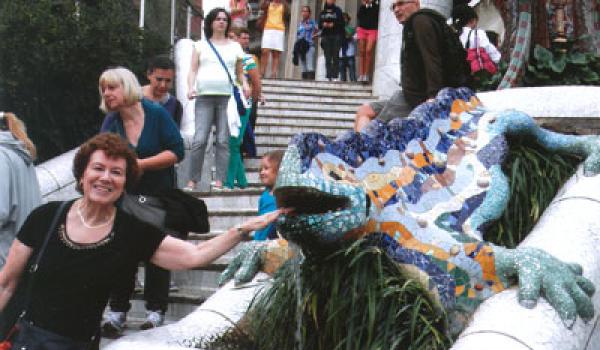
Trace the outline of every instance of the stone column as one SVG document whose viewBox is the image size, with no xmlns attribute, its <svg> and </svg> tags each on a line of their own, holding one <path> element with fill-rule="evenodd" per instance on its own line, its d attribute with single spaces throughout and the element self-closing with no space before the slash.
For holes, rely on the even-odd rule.
<svg viewBox="0 0 600 350">
<path fill-rule="evenodd" d="M 394 15 L 389 9 L 394 0 L 380 0 L 380 6 L 378 36 L 374 68 L 373 81 L 373 94 L 382 98 L 388 98 L 395 91 L 399 88 L 400 76 L 400 54 L 402 39 L 402 27 L 398 22 Z"/>
<path fill-rule="evenodd" d="M 290 7 L 291 15 L 288 30 L 287 45 L 287 49 L 284 54 L 282 58 L 284 61 L 284 73 L 283 77 L 287 79 L 292 79 L 300 77 L 300 71 L 299 66 L 294 66 L 292 62 L 294 44 L 295 44 L 297 32 L 297 28 L 300 21 L 301 13 L 301 8 L 305 5 L 309 5 L 307 0 L 302 1 L 291 1 Z"/>
</svg>

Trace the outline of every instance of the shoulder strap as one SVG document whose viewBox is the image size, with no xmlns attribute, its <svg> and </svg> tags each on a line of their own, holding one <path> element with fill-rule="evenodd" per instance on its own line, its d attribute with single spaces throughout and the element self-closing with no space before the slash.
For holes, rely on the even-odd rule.
<svg viewBox="0 0 600 350">
<path fill-rule="evenodd" d="M 473 31 L 473 30 L 472 28 L 469 32 L 466 42 L 466 47 L 464 48 L 469 49 L 470 47 L 470 38 Z"/>
<path fill-rule="evenodd" d="M 20 317 L 22 318 L 26 313 L 28 308 L 35 279 L 35 272 L 37 272 L 41 259 L 45 251 L 49 241 L 58 224 L 58 221 L 65 209 L 67 205 L 71 201 L 63 201 L 60 205 L 54 216 L 52 221 L 46 234 L 43 242 L 33 263 L 29 268 L 30 276 L 25 296 L 24 304 L 24 308 L 22 313 Z"/>
<path fill-rule="evenodd" d="M 211 42 L 210 39 L 207 39 L 207 41 L 209 45 L 214 52 L 221 64 L 223 68 L 226 72 L 229 80 L 233 87 L 235 85 L 227 67 L 222 58 L 214 46 Z"/>
</svg>

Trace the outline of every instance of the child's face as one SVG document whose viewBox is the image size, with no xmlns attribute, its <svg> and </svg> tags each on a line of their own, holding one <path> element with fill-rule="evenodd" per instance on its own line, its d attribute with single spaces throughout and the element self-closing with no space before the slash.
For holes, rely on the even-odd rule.
<svg viewBox="0 0 600 350">
<path fill-rule="evenodd" d="M 264 185 L 268 188 L 273 188 L 275 184 L 278 172 L 278 170 L 275 163 L 265 157 L 261 158 L 259 177 L 263 185 Z"/>
</svg>

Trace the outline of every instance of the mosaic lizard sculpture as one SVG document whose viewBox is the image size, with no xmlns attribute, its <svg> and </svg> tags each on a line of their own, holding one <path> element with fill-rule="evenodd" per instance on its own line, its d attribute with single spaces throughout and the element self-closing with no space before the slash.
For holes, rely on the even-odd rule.
<svg viewBox="0 0 600 350">
<path fill-rule="evenodd" d="M 512 281 L 519 281 L 519 302 L 526 307 L 534 307 L 540 295 L 544 296 L 557 311 L 567 327 L 572 327 L 578 314 L 586 322 L 594 316 L 594 307 L 589 297 L 595 292 L 594 285 L 584 277 L 580 266 L 563 262 L 543 251 L 531 248 L 507 249 L 482 241 L 484 226 L 499 217 L 508 204 L 508 182 L 500 168 L 508 147 L 506 135 L 523 135 L 552 152 L 567 152 L 583 156 L 585 175 L 600 173 L 600 137 L 563 135 L 539 128 L 530 117 L 517 111 L 487 112 L 469 89 L 444 89 L 438 95 L 436 101 L 418 106 L 407 119 L 395 119 L 386 125 L 374 120 L 363 133 L 347 133 L 332 141 L 319 134 L 298 134 L 292 140 L 283 159 L 274 193 L 279 207 L 294 207 L 294 214 L 280 217 L 277 224 L 278 230 L 285 238 L 298 244 L 305 254 L 317 254 L 325 248 L 345 240 L 353 240 L 364 237 L 380 248 L 407 270 L 415 272 L 450 315 L 457 331 L 482 301 L 508 287 Z M 286 246 L 280 242 L 251 243 L 238 255 L 222 275 L 223 282 L 236 274 L 237 281 L 248 280 L 257 270 L 261 261 L 277 247 Z"/>
</svg>

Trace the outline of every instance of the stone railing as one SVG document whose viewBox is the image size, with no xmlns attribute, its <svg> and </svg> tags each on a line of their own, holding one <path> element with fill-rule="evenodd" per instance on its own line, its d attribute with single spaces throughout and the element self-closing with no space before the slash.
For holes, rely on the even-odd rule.
<svg viewBox="0 0 600 350">
<path fill-rule="evenodd" d="M 42 196 L 44 202 L 59 200 L 65 200 L 77 197 L 79 195 L 75 189 L 75 180 L 72 171 L 73 159 L 77 149 L 74 149 L 45 162 L 37 166 L 36 170 Z"/>
</svg>

